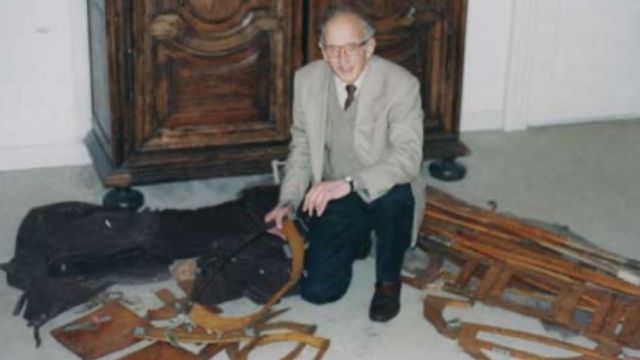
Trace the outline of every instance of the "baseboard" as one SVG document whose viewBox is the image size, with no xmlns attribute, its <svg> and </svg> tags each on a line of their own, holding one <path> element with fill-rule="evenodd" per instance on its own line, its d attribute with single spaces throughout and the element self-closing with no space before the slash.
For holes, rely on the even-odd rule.
<svg viewBox="0 0 640 360">
<path fill-rule="evenodd" d="M 70 166 L 91 164 L 91 160 L 83 142 L 70 144 L 42 145 L 23 147 L 0 148 L 0 171 L 19 170 L 48 167 Z"/>
<path fill-rule="evenodd" d="M 571 117 L 551 119 L 546 122 L 541 122 L 537 123 L 529 124 L 529 127 L 541 127 L 561 125 L 568 125 L 592 123 L 608 122 L 619 121 L 640 121 L 640 113 L 619 113 L 617 114 L 607 114 L 595 116 L 577 117 Z"/>
<path fill-rule="evenodd" d="M 0 171 L 19 170 L 48 167 L 90 165 L 92 162 L 84 142 L 70 144 L 44 145 L 21 147 L 0 148 Z M 472 112 L 464 113 L 461 122 L 461 131 L 496 130 L 503 130 L 503 113 L 499 111 L 484 111 L 482 112 Z M 569 119 L 557 120 L 552 124 L 536 125 L 532 126 L 561 125 L 582 122 L 613 120 L 640 120 L 640 113 L 612 115 L 605 117 L 597 117 L 586 119 Z"/>
<path fill-rule="evenodd" d="M 494 111 L 487 111 L 469 112 L 463 113 L 461 121 L 461 131 L 463 132 L 467 131 L 490 130 L 503 130 L 503 112 L 499 110 Z"/>
</svg>

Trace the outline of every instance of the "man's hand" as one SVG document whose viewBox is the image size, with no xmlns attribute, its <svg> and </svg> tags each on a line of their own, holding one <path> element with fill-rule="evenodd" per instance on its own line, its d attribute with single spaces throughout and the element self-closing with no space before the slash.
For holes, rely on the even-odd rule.
<svg viewBox="0 0 640 360">
<path fill-rule="evenodd" d="M 336 180 L 332 181 L 326 181 L 315 184 L 307 193 L 304 200 L 302 211 L 308 213 L 311 217 L 314 213 L 318 216 L 321 216 L 324 212 L 329 201 L 341 198 L 349 194 L 351 190 L 349 183 L 343 180 Z"/>
<path fill-rule="evenodd" d="M 264 219 L 265 223 L 274 222 L 276 225 L 267 231 L 273 234 L 279 236 L 284 239 L 284 234 L 281 232 L 283 220 L 291 211 L 291 205 L 282 205 L 276 207 L 266 214 Z"/>
</svg>

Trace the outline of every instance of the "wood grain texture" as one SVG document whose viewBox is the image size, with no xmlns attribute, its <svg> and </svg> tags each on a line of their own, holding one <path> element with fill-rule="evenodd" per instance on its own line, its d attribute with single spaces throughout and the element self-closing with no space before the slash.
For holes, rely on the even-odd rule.
<svg viewBox="0 0 640 360">
<path fill-rule="evenodd" d="M 115 301 L 106 304 L 100 308 L 70 323 L 52 330 L 51 335 L 65 347 L 78 356 L 83 359 L 95 359 L 126 348 L 140 341 L 133 336 L 133 329 L 137 326 L 145 325 L 145 321 L 123 305 Z M 109 316 L 110 320 L 97 324 L 94 329 L 81 330 L 81 329 L 69 331 L 69 326 L 74 326 L 78 324 L 85 324 L 92 319 L 100 318 L 105 316 Z"/>
<path fill-rule="evenodd" d="M 152 360 L 156 359 L 187 360 L 199 360 L 198 356 L 183 349 L 177 348 L 169 344 L 162 342 L 156 342 L 149 346 L 124 356 L 119 360 Z"/>
</svg>

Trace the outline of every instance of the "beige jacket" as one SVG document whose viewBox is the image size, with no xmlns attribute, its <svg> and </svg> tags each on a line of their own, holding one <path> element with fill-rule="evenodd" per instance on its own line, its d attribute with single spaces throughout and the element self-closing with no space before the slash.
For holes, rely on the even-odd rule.
<svg viewBox="0 0 640 360">
<path fill-rule="evenodd" d="M 411 182 L 415 203 L 412 239 L 414 243 L 422 220 L 425 201 L 424 187 L 420 178 L 423 142 L 423 117 L 418 80 L 401 66 L 374 55 L 369 62 L 367 72 L 358 95 L 358 104 L 354 138 L 356 155 L 366 167 L 356 174 L 363 182 L 366 188 L 361 194 L 366 202 L 370 202 L 383 195 L 396 184 Z M 296 71 L 294 85 L 292 138 L 280 195 L 280 203 L 289 202 L 298 208 L 309 186 L 322 180 L 325 138 L 328 86 L 334 86 L 333 74 L 327 63 L 319 59 Z"/>
</svg>

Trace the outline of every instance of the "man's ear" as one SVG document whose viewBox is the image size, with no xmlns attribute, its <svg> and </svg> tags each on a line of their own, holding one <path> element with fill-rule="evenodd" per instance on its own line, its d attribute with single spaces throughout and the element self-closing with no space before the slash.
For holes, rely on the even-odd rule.
<svg viewBox="0 0 640 360">
<path fill-rule="evenodd" d="M 366 57 L 369 58 L 372 56 L 375 50 L 376 45 L 376 41 L 375 38 L 371 38 L 367 43 L 365 46 L 366 46 Z"/>
</svg>

